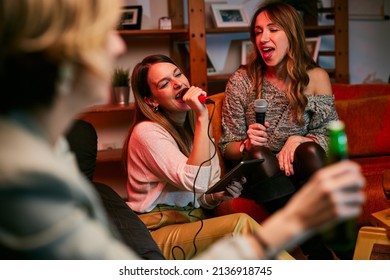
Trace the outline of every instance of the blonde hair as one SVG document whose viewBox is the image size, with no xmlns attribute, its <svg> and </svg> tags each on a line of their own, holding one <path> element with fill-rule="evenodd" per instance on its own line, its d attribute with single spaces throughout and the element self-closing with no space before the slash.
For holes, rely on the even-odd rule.
<svg viewBox="0 0 390 280">
<path fill-rule="evenodd" d="M 119 21 L 120 9 L 120 1 L 94 0 L 0 0 L 0 95 L 7 94 L 8 101 L 0 103 L 0 116 L 16 110 L 31 111 L 51 106 L 59 90 L 57 86 L 64 68 L 71 69 L 75 77 L 82 71 L 86 71 L 108 81 L 111 75 L 111 62 L 107 56 L 105 46 L 109 32 L 112 32 Z"/>
<path fill-rule="evenodd" d="M 102 53 L 107 33 L 115 28 L 119 18 L 120 5 L 119 1 L 93 0 L 2 0 L 0 6 L 0 26 L 1 56 L 13 55 L 17 56 L 24 53 L 45 53 L 57 63 L 69 61 L 86 68 L 92 72 L 105 77 L 110 74 L 109 65 Z"/>
</svg>

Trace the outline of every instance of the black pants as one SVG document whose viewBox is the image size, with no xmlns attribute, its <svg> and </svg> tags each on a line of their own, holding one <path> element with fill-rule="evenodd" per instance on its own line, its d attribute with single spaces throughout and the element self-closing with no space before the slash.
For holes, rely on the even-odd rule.
<svg viewBox="0 0 390 280">
<path fill-rule="evenodd" d="M 117 231 L 121 237 L 124 243 L 134 250 L 138 255 L 144 259 L 153 260 L 161 260 L 165 259 L 161 251 L 151 236 L 145 225 L 116 192 L 106 185 L 101 183 L 93 182 L 101 198 L 110 221 L 112 223 L 113 229 Z"/>
</svg>

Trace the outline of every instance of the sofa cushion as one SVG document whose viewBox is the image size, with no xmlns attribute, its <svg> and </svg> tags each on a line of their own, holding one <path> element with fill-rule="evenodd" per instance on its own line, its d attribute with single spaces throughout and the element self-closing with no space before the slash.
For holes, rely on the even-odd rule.
<svg viewBox="0 0 390 280">
<path fill-rule="evenodd" d="M 345 122 L 347 136 L 348 138 L 349 152 L 350 158 L 357 157 L 384 155 L 390 155 L 390 95 L 383 95 L 381 96 L 361 98 L 357 99 L 336 101 L 336 109 L 340 119 Z"/>
</svg>

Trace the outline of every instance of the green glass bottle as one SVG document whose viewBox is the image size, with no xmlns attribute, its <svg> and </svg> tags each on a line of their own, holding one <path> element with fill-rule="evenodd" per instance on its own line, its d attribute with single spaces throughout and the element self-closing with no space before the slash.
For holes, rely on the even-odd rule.
<svg viewBox="0 0 390 280">
<path fill-rule="evenodd" d="M 328 165 L 348 158 L 348 144 L 347 137 L 345 131 L 345 124 L 341 121 L 333 121 L 329 123 L 328 128 L 329 143 L 328 144 Z"/>
<path fill-rule="evenodd" d="M 323 235 L 326 243 L 330 247 L 331 247 L 338 256 L 343 259 L 352 259 L 358 232 L 358 228 L 356 219 L 350 219 L 335 225 L 335 226 L 324 231 Z M 329 140 L 327 164 L 331 164 L 348 158 L 348 143 L 345 131 L 345 124 L 341 121 L 334 121 L 329 124 L 328 129 Z"/>
</svg>

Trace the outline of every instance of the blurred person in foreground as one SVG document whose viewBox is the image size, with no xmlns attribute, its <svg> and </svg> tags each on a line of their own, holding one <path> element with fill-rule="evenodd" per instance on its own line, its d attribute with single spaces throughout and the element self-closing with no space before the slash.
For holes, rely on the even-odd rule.
<svg viewBox="0 0 390 280">
<path fill-rule="evenodd" d="M 120 16 L 120 3 L 115 1 L 97 0 L 30 0 L 2 0 L 0 4 L 0 74 L 1 95 L 8 95 L 0 105 L 0 259 L 139 259 L 137 255 L 117 238 L 117 234 L 109 229 L 107 218 L 97 194 L 90 182 L 79 170 L 74 159 L 65 148 L 63 136 L 75 117 L 89 105 L 106 102 L 109 96 L 110 76 L 114 59 L 125 50 L 123 42 L 114 29 Z M 359 215 L 364 197 L 362 189 L 365 183 L 357 164 L 346 161 L 321 170 L 293 197 L 287 205 L 269 218 L 258 231 L 246 236 L 236 236 L 220 240 L 198 257 L 202 259 L 242 259 L 273 258 L 280 251 L 302 241 L 327 224 Z M 23 72 L 23 82 L 19 80 Z"/>
</svg>

